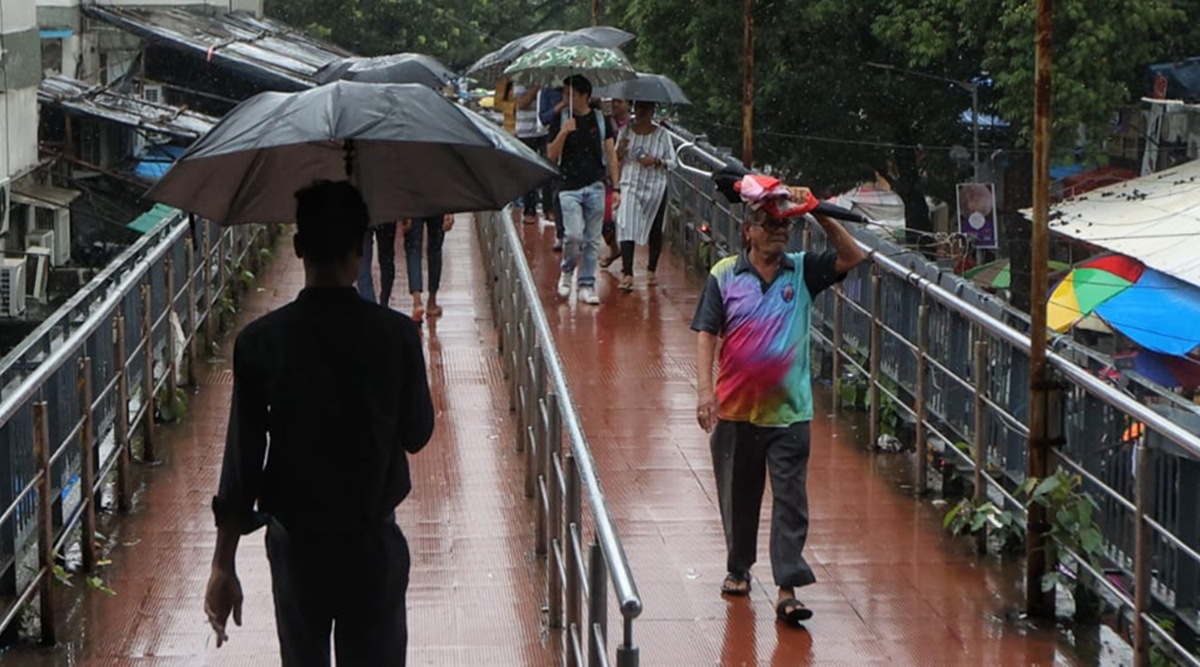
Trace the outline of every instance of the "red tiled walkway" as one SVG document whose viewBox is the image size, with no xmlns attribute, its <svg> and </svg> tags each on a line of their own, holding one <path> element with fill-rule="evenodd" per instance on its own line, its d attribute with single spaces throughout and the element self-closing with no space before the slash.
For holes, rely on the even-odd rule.
<svg viewBox="0 0 1200 667">
<path fill-rule="evenodd" d="M 529 225 L 520 231 L 567 369 L 567 375 L 646 608 L 634 627 L 644 664 L 653 665 L 1019 665 L 1080 664 L 1053 636 L 1003 620 L 1019 611 L 1018 581 L 975 558 L 966 542 L 949 539 L 940 526 L 940 512 L 901 494 L 889 479 L 890 455 L 869 455 L 857 444 L 854 423 L 830 418 L 826 397 L 819 390 L 809 477 L 811 524 L 808 555 L 820 582 L 799 592 L 815 613 L 806 633 L 780 627 L 774 622 L 772 581 L 766 548 L 769 507 L 765 507 L 752 597 L 727 601 L 717 594 L 726 561 L 707 438 L 695 421 L 695 334 L 688 329 L 702 282 L 667 250 L 658 270 L 658 287 L 645 287 L 645 255 L 640 248 L 636 264 L 637 290 L 627 295 L 616 289 L 618 275 L 601 270 L 597 283 L 603 304 L 597 307 L 559 299 L 555 293 L 558 255 L 551 252 L 552 229 Z"/>
<path fill-rule="evenodd" d="M 852 422 L 830 418 L 820 391 L 810 476 L 812 520 L 809 555 L 821 582 L 802 591 L 816 615 L 804 633 L 774 624 L 765 528 L 751 598 L 728 601 L 716 594 L 725 560 L 706 438 L 694 422 L 694 335 L 687 329 L 700 283 L 668 252 L 659 270 L 660 286 L 620 295 L 613 275 L 600 277 L 600 308 L 559 300 L 553 293 L 557 270 L 547 227 L 522 226 L 527 247 L 612 508 L 646 607 L 634 631 L 644 665 L 1070 665 L 1083 663 L 1043 632 L 1011 622 L 1018 599 L 1015 579 L 942 532 L 938 512 L 894 489 L 893 457 L 863 453 Z M 513 450 L 513 428 L 502 383 L 473 230 L 463 221 L 446 239 L 445 318 L 424 330 L 438 419 L 434 442 L 414 459 L 414 493 L 398 512 L 415 556 L 410 593 L 410 665 L 555 665 L 557 638 L 546 634 L 540 609 L 544 583 L 533 564 L 531 504 L 521 493 L 521 459 Z M 246 540 L 238 562 L 247 596 L 245 627 L 233 628 L 230 645 L 217 651 L 203 619 L 202 597 L 214 535 L 207 505 L 216 483 L 229 399 L 228 362 L 219 362 L 204 370 L 205 384 L 193 402 L 190 421 L 174 428 L 163 466 L 143 470 L 147 482 L 133 515 L 119 522 L 108 578 L 117 595 L 71 594 L 60 646 L 52 651 L 23 650 L 3 655 L 3 665 L 278 665 L 266 563 L 260 535 Z M 290 300 L 301 286 L 301 266 L 282 252 L 247 305 L 244 320 Z M 402 270 L 395 305 L 406 304 Z"/>
<path fill-rule="evenodd" d="M 410 665 L 553 665 L 556 653 L 542 631 L 541 596 L 545 584 L 532 565 L 532 522 L 522 489 L 522 458 L 513 451 L 514 432 L 493 339 L 491 313 L 479 265 L 474 231 L 465 217 L 446 237 L 443 287 L 438 296 L 446 315 L 424 327 L 427 360 L 437 416 L 434 439 L 412 459 L 413 492 L 397 512 L 414 557 L 409 593 Z M 95 593 L 64 596 L 71 606 L 60 632 L 62 644 L 54 650 L 21 649 L 0 657 L 3 666 L 246 665 L 279 665 L 268 570 L 261 532 L 243 540 L 237 561 L 246 599 L 244 626 L 231 628 L 229 644 L 217 650 L 203 615 L 203 597 L 215 535 L 208 506 L 217 484 L 231 389 L 228 359 L 201 371 L 204 385 L 193 400 L 188 422 L 172 429 L 162 466 L 144 469 L 146 482 L 133 515 L 120 522 L 107 577 L 116 597 Z M 291 300 L 303 285 L 303 266 L 289 253 L 290 237 L 279 244 L 277 258 L 246 303 L 241 323 Z M 408 302 L 402 251 L 393 305 L 406 310 Z"/>
</svg>

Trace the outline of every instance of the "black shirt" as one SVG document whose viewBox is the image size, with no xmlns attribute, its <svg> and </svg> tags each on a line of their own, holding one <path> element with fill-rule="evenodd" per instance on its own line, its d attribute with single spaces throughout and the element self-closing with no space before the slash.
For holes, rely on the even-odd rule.
<svg viewBox="0 0 1200 667">
<path fill-rule="evenodd" d="M 269 514 L 291 530 L 326 532 L 350 531 L 390 520 L 394 509 L 412 489 L 405 451 L 415 453 L 425 445 L 433 430 L 433 410 L 417 326 L 407 316 L 361 299 L 352 288 L 305 288 L 294 302 L 247 325 L 235 341 L 233 398 L 219 489 L 212 506 L 218 526 L 231 525 L 244 534 L 257 529 Z"/>
<path fill-rule="evenodd" d="M 575 115 L 576 129 L 565 138 L 559 164 L 563 181 L 562 190 L 576 190 L 603 180 L 605 173 L 604 153 L 596 117 L 603 118 L 605 125 L 605 139 L 616 141 L 612 121 L 594 109 L 583 115 Z M 562 118 L 561 114 L 555 117 L 548 130 L 548 135 L 552 140 L 559 134 Z"/>
</svg>

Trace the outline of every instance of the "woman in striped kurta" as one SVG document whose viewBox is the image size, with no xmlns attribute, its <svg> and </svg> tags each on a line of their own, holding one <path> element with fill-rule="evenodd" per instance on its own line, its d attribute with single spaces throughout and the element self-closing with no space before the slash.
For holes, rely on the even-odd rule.
<svg viewBox="0 0 1200 667">
<path fill-rule="evenodd" d="M 622 162 L 620 190 L 622 194 L 622 203 L 617 212 L 617 237 L 621 246 L 622 274 L 620 289 L 630 292 L 633 288 L 633 258 L 635 245 L 649 245 L 648 285 L 656 285 L 655 273 L 662 246 L 662 230 L 665 211 L 668 168 L 673 164 L 674 157 L 667 131 L 653 122 L 655 103 L 639 101 L 635 103 L 635 121 L 623 127 L 618 137 L 618 155 Z"/>
</svg>

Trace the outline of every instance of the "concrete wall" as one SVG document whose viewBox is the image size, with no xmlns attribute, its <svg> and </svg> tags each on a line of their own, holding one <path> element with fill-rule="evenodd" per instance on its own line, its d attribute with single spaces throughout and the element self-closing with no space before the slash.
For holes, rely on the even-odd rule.
<svg viewBox="0 0 1200 667">
<path fill-rule="evenodd" d="M 38 122 L 36 89 L 41 77 L 41 53 L 34 0 L 0 0 L 0 181 L 27 172 L 37 164 L 37 142 Z"/>
</svg>

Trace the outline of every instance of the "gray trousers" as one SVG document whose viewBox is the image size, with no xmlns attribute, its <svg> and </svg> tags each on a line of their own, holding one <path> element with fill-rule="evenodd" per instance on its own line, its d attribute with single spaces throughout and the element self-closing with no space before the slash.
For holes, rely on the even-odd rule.
<svg viewBox="0 0 1200 667">
<path fill-rule="evenodd" d="M 807 468 L 810 451 L 810 423 L 801 422 L 785 427 L 763 427 L 744 422 L 718 421 L 710 440 L 720 508 L 727 548 L 727 570 L 732 573 L 746 573 L 757 560 L 757 537 L 766 473 L 770 472 L 774 500 L 771 514 L 770 557 L 776 585 L 782 587 L 800 587 L 816 582 L 813 571 L 802 555 L 808 531 L 808 506 L 806 486 Z"/>
</svg>

